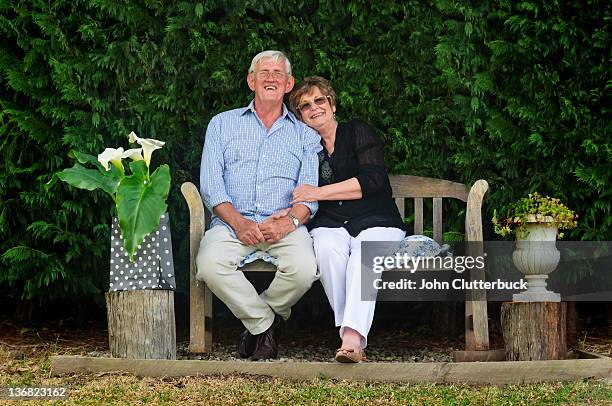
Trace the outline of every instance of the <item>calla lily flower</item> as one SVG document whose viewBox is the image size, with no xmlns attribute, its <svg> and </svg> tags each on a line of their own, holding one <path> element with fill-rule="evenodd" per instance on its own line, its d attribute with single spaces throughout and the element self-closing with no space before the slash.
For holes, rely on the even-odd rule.
<svg viewBox="0 0 612 406">
<path fill-rule="evenodd" d="M 142 148 L 139 148 L 135 149 L 129 149 L 125 151 L 122 155 L 122 158 L 129 158 L 133 160 L 134 161 L 142 160 L 144 159 L 142 155 Z"/>
<path fill-rule="evenodd" d="M 149 138 L 140 138 L 132 131 L 129 135 L 129 142 L 132 143 L 136 142 L 142 146 L 143 153 L 145 162 L 148 168 L 149 167 L 152 153 L 154 150 L 159 149 L 166 143 L 164 142 Z"/>
<path fill-rule="evenodd" d="M 110 170 L 109 162 L 119 169 L 123 174 L 124 168 L 121 160 L 125 150 L 121 147 L 117 149 L 111 148 L 106 148 L 102 153 L 98 155 L 98 160 L 104 167 L 106 171 Z"/>
</svg>

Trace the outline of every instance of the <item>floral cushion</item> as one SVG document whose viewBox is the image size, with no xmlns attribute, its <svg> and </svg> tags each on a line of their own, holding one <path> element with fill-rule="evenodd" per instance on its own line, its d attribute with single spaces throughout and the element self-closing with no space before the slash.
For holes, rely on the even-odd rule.
<svg viewBox="0 0 612 406">
<path fill-rule="evenodd" d="M 239 263 L 239 267 L 243 267 L 245 265 L 260 259 L 273 265 L 276 266 L 278 265 L 278 260 L 274 257 L 267 253 L 262 251 L 256 250 L 244 257 Z"/>
<path fill-rule="evenodd" d="M 402 256 L 406 254 L 410 257 L 433 257 L 441 255 L 442 256 L 450 255 L 449 248 L 451 247 L 447 244 L 441 245 L 431 238 L 424 235 L 412 235 L 406 237 L 400 241 L 397 247 L 394 251 L 394 255 L 398 254 Z"/>
</svg>

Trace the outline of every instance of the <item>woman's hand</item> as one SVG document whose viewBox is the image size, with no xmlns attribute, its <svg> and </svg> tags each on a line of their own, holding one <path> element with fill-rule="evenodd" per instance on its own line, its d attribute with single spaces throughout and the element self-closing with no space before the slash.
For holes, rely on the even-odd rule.
<svg viewBox="0 0 612 406">
<path fill-rule="evenodd" d="M 286 216 L 291 211 L 291 207 L 290 207 L 283 209 L 279 210 L 268 217 L 275 220 L 276 220 Z"/>
<path fill-rule="evenodd" d="M 293 204 L 301 202 L 312 202 L 320 200 L 320 188 L 305 184 L 301 184 L 296 187 L 293 192 L 293 199 L 289 204 Z"/>
</svg>

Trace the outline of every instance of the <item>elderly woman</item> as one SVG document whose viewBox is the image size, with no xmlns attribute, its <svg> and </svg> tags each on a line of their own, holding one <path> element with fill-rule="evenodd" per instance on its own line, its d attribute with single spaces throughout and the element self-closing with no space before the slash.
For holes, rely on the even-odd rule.
<svg viewBox="0 0 612 406">
<path fill-rule="evenodd" d="M 337 96 L 326 79 L 319 77 L 307 77 L 290 95 L 290 105 L 297 117 L 320 134 L 323 149 L 319 154 L 319 186 L 300 185 L 294 190 L 292 203 L 318 201 L 319 209 L 315 217 L 307 224 L 314 242 L 314 248 L 321 281 L 334 313 L 336 326 L 340 328 L 341 346 L 336 352 L 335 359 L 340 362 L 359 362 L 365 358 L 364 348 L 367 344 L 367 336 L 373 320 L 375 301 L 361 301 L 361 269 L 360 258 L 362 241 L 399 241 L 405 236 L 404 224 L 392 197 L 392 192 L 384 164 L 384 145 L 372 128 L 362 121 L 355 119 L 345 123 L 338 123 L 335 116 Z"/>
</svg>

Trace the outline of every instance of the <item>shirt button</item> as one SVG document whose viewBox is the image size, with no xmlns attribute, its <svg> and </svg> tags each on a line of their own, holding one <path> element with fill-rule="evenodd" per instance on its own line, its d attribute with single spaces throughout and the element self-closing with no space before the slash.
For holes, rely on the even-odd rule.
<svg viewBox="0 0 612 406">
<path fill-rule="evenodd" d="M 339 204 L 337 205 L 342 206 L 343 202 L 341 201 L 337 203 Z"/>
<path fill-rule="evenodd" d="M 345 224 L 349 223 L 348 222 L 348 220 L 346 220 L 342 223 Z"/>
</svg>

